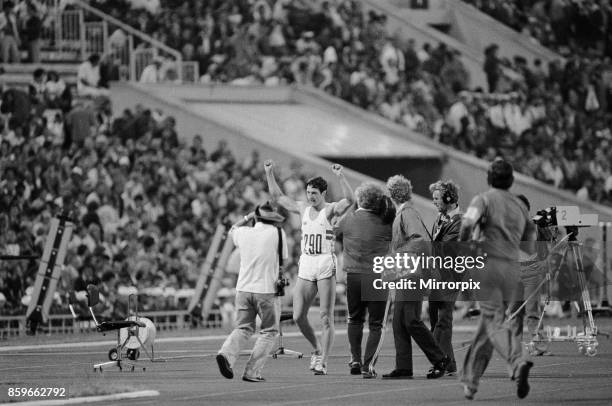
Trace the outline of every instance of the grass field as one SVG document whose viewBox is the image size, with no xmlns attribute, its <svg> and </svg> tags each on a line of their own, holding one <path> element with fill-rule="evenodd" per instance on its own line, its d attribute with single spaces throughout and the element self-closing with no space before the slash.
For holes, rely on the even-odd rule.
<svg viewBox="0 0 612 406">
<path fill-rule="evenodd" d="M 398 381 L 366 380 L 348 374 L 348 346 L 345 327 L 339 325 L 327 376 L 315 376 L 308 370 L 309 352 L 308 344 L 292 327 L 287 329 L 285 343 L 286 347 L 305 352 L 305 359 L 286 358 L 270 359 L 265 368 L 266 383 L 247 383 L 239 379 L 247 357 L 241 357 L 235 368 L 236 379 L 228 381 L 219 374 L 214 357 L 223 340 L 224 332 L 207 330 L 165 333 L 158 332 L 156 354 L 168 360 L 160 364 L 141 360 L 137 364 L 146 367 L 146 372 L 138 369 L 134 372 L 109 370 L 99 373 L 93 371 L 93 363 L 105 361 L 113 336 L 88 335 L 84 337 L 36 337 L 4 342 L 0 350 L 0 403 L 16 400 L 7 396 L 9 387 L 66 387 L 71 397 L 139 390 L 158 390 L 159 397 L 128 400 L 131 405 L 280 405 L 457 405 L 471 403 L 463 398 L 461 387 L 456 378 L 448 377 L 437 380 L 426 380 L 424 376 L 430 366 L 419 349 L 414 348 L 415 379 Z M 474 403 L 485 405 L 544 404 L 553 405 L 612 405 L 612 340 L 600 337 L 599 354 L 591 358 L 579 354 L 574 343 L 552 343 L 552 356 L 536 357 L 530 380 L 532 388 L 529 398 L 519 401 L 515 394 L 515 384 L 507 378 L 505 366 L 499 357 L 494 357 L 483 379 Z M 475 322 L 461 324 L 454 336 L 457 360 L 460 366 Z M 388 334 L 377 368 L 379 374 L 390 371 L 394 365 L 393 335 Z M 612 331 L 610 318 L 597 321 L 601 330 Z M 577 321 L 562 321 L 556 325 L 577 324 Z M 118 405 L 118 401 L 97 403 Z"/>
</svg>

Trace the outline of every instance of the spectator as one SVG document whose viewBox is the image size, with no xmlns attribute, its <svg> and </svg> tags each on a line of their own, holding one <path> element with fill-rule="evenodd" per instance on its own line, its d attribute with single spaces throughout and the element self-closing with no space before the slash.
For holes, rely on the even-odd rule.
<svg viewBox="0 0 612 406">
<path fill-rule="evenodd" d="M 151 63 L 145 67 L 143 71 L 139 80 L 140 83 L 157 83 L 161 82 L 162 77 L 161 72 L 161 68 L 163 64 L 163 60 L 159 57 L 155 56 Z"/>
<path fill-rule="evenodd" d="M 485 49 L 485 55 L 484 70 L 486 74 L 487 78 L 488 89 L 489 93 L 494 93 L 497 91 L 498 83 L 500 79 L 501 75 L 501 69 L 499 59 L 497 55 L 498 45 L 493 44 Z"/>
<path fill-rule="evenodd" d="M 72 96 L 70 91 L 65 82 L 60 77 L 56 71 L 50 70 L 47 74 L 44 91 L 47 105 L 52 109 L 60 109 L 65 112 L 69 111 L 72 103 Z"/>
<path fill-rule="evenodd" d="M 0 105 L 0 112 L 4 114 L 10 113 L 12 125 L 12 127 L 10 122 L 8 126 L 14 128 L 24 126 L 30 116 L 31 108 L 31 101 L 29 95 L 21 89 L 10 88 L 2 93 L 2 102 Z"/>
<path fill-rule="evenodd" d="M 96 130 L 97 120 L 95 113 L 89 103 L 79 102 L 75 106 L 67 115 L 65 121 L 65 125 L 66 141 L 65 148 L 70 148 L 72 143 L 79 148 L 83 146 L 86 139 L 93 136 Z"/>
<path fill-rule="evenodd" d="M 33 104 L 40 104 L 44 103 L 45 99 L 45 92 L 46 88 L 45 84 L 46 78 L 46 74 L 45 70 L 41 68 L 34 69 L 32 81 L 28 86 L 31 99 Z"/>
<path fill-rule="evenodd" d="M 15 4 L 11 1 L 4 1 L 2 8 L 2 13 L 0 13 L 0 31 L 3 35 L 0 39 L 0 51 L 4 63 L 19 63 L 21 59 L 19 48 L 21 42 L 19 35 L 17 19 L 13 10 Z"/>
<path fill-rule="evenodd" d="M 29 56 L 29 63 L 36 63 L 40 62 L 41 40 L 43 26 L 42 25 L 42 16 L 36 4 L 32 1 L 26 0 L 27 8 L 27 19 L 25 23 L 25 30 L 24 35 L 27 45 Z"/>
<path fill-rule="evenodd" d="M 92 54 L 79 66 L 77 76 L 77 91 L 80 96 L 87 96 L 91 97 L 102 96 L 109 96 L 109 90 L 99 86 L 100 78 L 100 56 L 97 54 Z"/>
</svg>

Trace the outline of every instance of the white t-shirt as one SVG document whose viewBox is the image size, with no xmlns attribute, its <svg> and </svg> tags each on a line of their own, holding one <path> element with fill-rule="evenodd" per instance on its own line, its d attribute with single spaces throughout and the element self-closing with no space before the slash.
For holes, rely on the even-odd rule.
<svg viewBox="0 0 612 406">
<path fill-rule="evenodd" d="M 97 87 L 100 80 L 100 69 L 99 65 L 93 67 L 89 61 L 84 61 L 78 68 L 77 79 L 78 77 L 78 87 L 82 87 L 81 79 L 83 79 L 87 82 L 87 86 Z"/>
<path fill-rule="evenodd" d="M 276 227 L 274 226 L 257 222 L 254 227 L 238 227 L 232 233 L 232 237 L 234 244 L 240 249 L 240 267 L 236 290 L 253 293 L 275 293 L 275 283 L 278 278 L 279 269 L 278 264 L 278 233 Z M 288 258 L 288 252 L 285 232 L 282 231 L 283 240 L 282 249 L 284 259 Z"/>
<path fill-rule="evenodd" d="M 141 75 L 139 82 L 142 83 L 158 83 L 158 79 L 159 73 L 157 68 L 154 64 L 150 64 L 145 67 Z"/>
</svg>

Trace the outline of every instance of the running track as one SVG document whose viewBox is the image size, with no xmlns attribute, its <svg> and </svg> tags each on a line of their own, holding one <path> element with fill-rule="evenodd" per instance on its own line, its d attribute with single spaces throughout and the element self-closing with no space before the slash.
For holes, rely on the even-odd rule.
<svg viewBox="0 0 612 406">
<path fill-rule="evenodd" d="M 135 390 L 154 389 L 160 392 L 159 397 L 124 401 L 132 405 L 277 405 L 458 405 L 471 403 L 463 398 L 461 387 L 455 377 L 447 377 L 437 380 L 426 380 L 424 376 L 430 366 L 420 350 L 414 348 L 415 379 L 394 381 L 366 380 L 348 374 L 347 338 L 344 330 L 338 329 L 328 376 L 313 376 L 308 369 L 309 355 L 303 359 L 283 358 L 269 360 L 264 371 L 267 383 L 247 383 L 239 379 L 247 357 L 241 357 L 236 367 L 234 380 L 228 380 L 219 375 L 214 356 L 222 341 L 219 331 L 189 333 L 192 337 L 161 337 L 164 333 L 158 333 L 157 353 L 168 360 L 164 363 L 140 362 L 147 370 L 131 372 L 106 371 L 102 374 L 93 372 L 92 363 L 106 360 L 109 343 L 92 342 L 93 339 L 112 340 L 112 336 L 87 335 L 87 346 L 80 344 L 55 345 L 45 342 L 40 345 L 22 348 L 14 346 L 28 342 L 5 342 L 8 346 L 0 347 L 0 403 L 8 401 L 7 390 L 8 386 L 67 386 L 72 394 L 89 387 L 120 387 Z M 515 397 L 515 384 L 507 379 L 503 362 L 497 356 L 492 360 L 473 403 L 480 405 L 612 405 L 612 341 L 601 337 L 598 356 L 591 358 L 580 355 L 573 344 L 566 343 L 552 344 L 554 355 L 536 358 L 531 380 L 532 389 L 528 398 L 520 401 Z M 379 373 L 388 372 L 394 365 L 392 337 L 389 333 L 377 367 Z M 465 342 L 470 338 L 469 327 L 463 326 L 462 332 L 454 334 L 456 356 L 459 364 L 465 355 Z M 292 330 L 285 340 L 286 347 L 308 352 L 307 342 Z"/>
</svg>

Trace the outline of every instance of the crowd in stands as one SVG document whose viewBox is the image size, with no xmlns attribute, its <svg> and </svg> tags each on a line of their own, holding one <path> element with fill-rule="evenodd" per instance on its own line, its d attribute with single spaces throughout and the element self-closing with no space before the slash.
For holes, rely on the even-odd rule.
<svg viewBox="0 0 612 406">
<path fill-rule="evenodd" d="M 99 311 L 101 318 L 125 317 L 128 294 L 139 293 L 140 311 L 186 309 L 217 224 L 230 225 L 268 198 L 262 164 L 257 153 L 238 161 L 223 141 L 208 150 L 203 147 L 206 134 L 196 135 L 187 143 L 177 132 L 174 118 L 138 105 L 113 116 L 108 99 L 103 97 L 66 100 L 57 95 L 56 74 L 41 69 L 36 71 L 29 92 L 15 88 L 2 88 L 0 147 L 0 255 L 42 255 L 52 218 L 63 212 L 69 213 L 75 224 L 51 313 L 67 313 L 67 293 L 74 289 L 82 300 L 87 283 L 99 284 L 105 305 Z M 39 260 L 1 260 L 0 265 L 0 315 L 23 314 L 30 300 Z M 297 165 L 291 172 L 283 174 L 284 186 L 295 197 L 302 197 L 304 175 Z M 288 228 L 288 240 L 295 259 L 299 250 L 299 225 Z M 288 275 L 295 275 L 295 264 L 290 262 L 286 268 Z M 231 288 L 236 285 L 231 275 L 223 286 Z"/>
<path fill-rule="evenodd" d="M 16 2 L 9 0 L 2 1 L 2 10 L 0 13 L 0 55 L 3 63 L 18 63 L 23 62 L 38 63 L 41 59 L 41 51 L 43 34 L 46 29 L 49 29 L 52 17 L 48 9 L 43 2 L 35 0 L 20 0 Z M 22 49 L 27 52 L 27 58 L 22 58 Z"/>
<path fill-rule="evenodd" d="M 470 78 L 458 52 L 441 43 L 436 46 L 426 43 L 419 47 L 411 39 L 404 42 L 387 32 L 385 15 L 363 12 L 360 2 L 354 0 L 310 2 L 302 0 L 284 0 L 184 1 L 162 0 L 153 12 L 144 13 L 127 2 L 115 1 L 98 4 L 108 13 L 122 17 L 132 25 L 182 52 L 185 59 L 199 61 L 203 83 L 222 82 L 240 85 L 257 84 L 271 85 L 293 83 L 313 86 L 461 150 L 486 159 L 502 154 L 512 161 L 520 172 L 561 188 L 569 189 L 583 199 L 610 204 L 612 200 L 612 179 L 609 124 L 611 120 L 612 64 L 609 59 L 576 56 L 545 66 L 540 60 L 529 61 L 519 56 L 511 61 L 498 58 L 495 44 L 487 48 L 484 69 L 488 79 L 488 89 L 470 88 Z M 525 3 L 484 1 L 479 4 Z M 510 74 L 502 74 L 502 67 L 510 68 Z M 576 25 L 577 17 L 567 16 Z"/>
<path fill-rule="evenodd" d="M 493 45 L 486 50 L 487 89 L 470 89 L 470 77 L 457 52 L 443 45 L 417 44 L 387 34 L 385 15 L 364 13 L 358 0 L 310 2 L 305 0 L 234 0 L 134 2 L 111 0 L 92 4 L 181 51 L 185 59 L 200 62 L 203 83 L 264 84 L 269 85 L 295 83 L 311 85 L 456 148 L 486 159 L 505 154 L 519 171 L 559 187 L 575 191 L 580 198 L 612 204 L 612 135 L 609 129 L 612 116 L 612 65 L 608 58 L 573 56 L 564 64 L 556 62 L 544 67 L 540 61 L 500 60 Z M 112 285 L 155 291 L 154 299 L 143 304 L 145 310 L 179 307 L 180 291 L 192 289 L 217 222 L 228 224 L 265 198 L 261 167 L 257 154 L 239 163 L 223 143 L 207 152 L 197 136 L 186 146 L 177 135 L 174 119 L 139 106 L 113 117 L 105 97 L 82 101 L 52 72 L 36 71 L 28 92 L 17 89 L 2 89 L 2 127 L 0 146 L 0 253 L 41 253 L 51 217 L 69 208 L 78 224 L 63 273 L 60 293 L 95 280 L 106 287 L 101 292 L 113 295 Z M 0 305 L 3 313 L 21 313 L 36 270 L 34 261 L 1 261 L 0 266 Z M 299 194 L 303 175 L 298 171 L 284 187 Z M 296 250 L 299 233 L 296 227 L 289 235 Z M 512 68 L 512 76 L 500 74 L 503 64 Z M 122 313 L 110 305 L 105 314 Z"/>
<path fill-rule="evenodd" d="M 545 67 L 540 60 L 528 61 L 519 56 L 510 61 L 497 57 L 495 44 L 487 48 L 484 68 L 488 81 L 487 89 L 474 89 L 459 53 L 442 43 L 435 45 L 401 40 L 387 31 L 385 15 L 363 11 L 361 3 L 355 0 L 327 0 L 316 2 L 301 0 L 176 1 L 96 0 L 91 4 L 181 52 L 184 60 L 198 61 L 202 83 L 262 84 L 271 85 L 296 83 L 313 86 L 468 153 L 487 159 L 500 154 L 512 161 L 520 172 L 577 194 L 580 198 L 610 204 L 612 200 L 612 172 L 608 145 L 612 137 L 608 128 L 611 120 L 612 64 L 608 56 L 610 7 L 607 1 L 540 0 L 528 1 L 469 0 L 476 6 L 519 30 L 527 30 L 544 45 L 586 51 Z M 106 92 L 82 84 L 82 78 L 90 76 L 101 81 L 117 76 L 105 69 L 96 75 L 90 75 L 86 61 L 79 70 L 80 91 Z M 163 61 L 155 59 L 140 79 L 144 82 L 160 81 Z M 25 15 L 21 10 L 37 4 L 34 0 L 26 0 L 13 8 L 15 16 Z M 119 28 L 111 37 L 124 38 Z"/>
<path fill-rule="evenodd" d="M 531 38 L 541 44 L 564 54 L 587 51 L 599 55 L 612 56 L 612 6 L 608 0 L 463 0 L 515 30 Z"/>
</svg>

